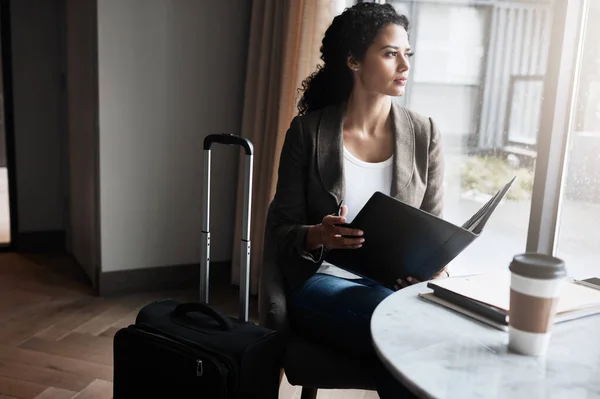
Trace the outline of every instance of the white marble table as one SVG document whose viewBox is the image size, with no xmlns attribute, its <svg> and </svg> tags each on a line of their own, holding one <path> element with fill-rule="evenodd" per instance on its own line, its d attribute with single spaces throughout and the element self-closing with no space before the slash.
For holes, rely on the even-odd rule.
<svg viewBox="0 0 600 399">
<path fill-rule="evenodd" d="M 422 397 L 467 399 L 474 398 L 525 398 L 529 399 L 546 398 L 587 399 L 600 398 L 600 314 L 555 325 L 549 349 L 545 357 L 537 358 L 518 355 L 507 351 L 508 333 L 496 329 L 417 297 L 418 292 L 431 292 L 423 282 L 396 292 L 381 302 L 374 312 L 371 323 L 371 330 L 377 354 L 391 372 L 415 393 Z"/>
</svg>

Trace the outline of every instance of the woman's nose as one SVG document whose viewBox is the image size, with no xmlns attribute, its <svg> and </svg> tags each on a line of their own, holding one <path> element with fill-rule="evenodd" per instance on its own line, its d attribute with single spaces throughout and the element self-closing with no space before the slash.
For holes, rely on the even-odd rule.
<svg viewBox="0 0 600 399">
<path fill-rule="evenodd" d="M 404 56 L 400 56 L 398 59 L 398 63 L 397 68 L 398 72 L 404 72 L 409 70 L 410 68 L 410 64 L 408 58 Z"/>
<path fill-rule="evenodd" d="M 397 72 L 404 72 L 409 70 L 410 69 L 410 65 L 408 61 L 406 60 L 401 60 L 398 64 L 397 70 L 399 71 Z"/>
</svg>

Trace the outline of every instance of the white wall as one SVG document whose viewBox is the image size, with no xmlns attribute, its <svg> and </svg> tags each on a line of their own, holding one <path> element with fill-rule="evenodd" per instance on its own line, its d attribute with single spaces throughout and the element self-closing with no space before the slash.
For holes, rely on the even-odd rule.
<svg viewBox="0 0 600 399">
<path fill-rule="evenodd" d="M 63 69 L 61 26 L 62 20 L 60 0 L 20 0 L 11 2 L 11 20 L 14 104 L 18 215 L 19 230 L 23 232 L 64 230 L 63 197 L 63 177 L 61 171 L 61 160 L 63 156 L 62 144 L 64 135 L 64 89 L 60 82 Z"/>
<path fill-rule="evenodd" d="M 202 181 L 203 171 L 202 143 L 205 136 L 212 133 L 240 133 L 244 80 L 251 2 L 246 0 L 197 1 L 184 0 L 103 0 L 98 2 L 98 19 L 100 208 L 102 272 L 148 267 L 196 263 L 200 258 Z M 212 261 L 230 260 L 237 167 L 237 150 L 217 147 L 213 149 Z"/>
</svg>

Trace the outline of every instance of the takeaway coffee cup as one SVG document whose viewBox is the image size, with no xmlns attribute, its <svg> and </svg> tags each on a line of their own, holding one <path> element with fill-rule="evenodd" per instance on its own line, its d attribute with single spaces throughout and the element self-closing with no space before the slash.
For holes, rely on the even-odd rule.
<svg viewBox="0 0 600 399">
<path fill-rule="evenodd" d="M 535 253 L 524 253 L 514 257 L 509 268 L 511 272 L 509 321 L 509 350 L 525 355 L 536 356 L 544 355 L 549 345 L 550 337 L 561 289 L 566 276 L 565 264 L 562 260 L 551 256 Z"/>
</svg>

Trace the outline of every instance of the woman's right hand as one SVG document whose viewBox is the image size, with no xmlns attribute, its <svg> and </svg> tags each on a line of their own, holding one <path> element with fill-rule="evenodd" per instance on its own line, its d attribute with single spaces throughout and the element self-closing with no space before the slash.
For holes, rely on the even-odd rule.
<svg viewBox="0 0 600 399">
<path fill-rule="evenodd" d="M 321 224 L 317 226 L 320 230 L 320 240 L 322 244 L 327 250 L 336 249 L 354 249 L 362 247 L 365 240 L 362 236 L 363 235 L 363 231 L 346 227 L 338 226 L 346 223 L 347 206 L 343 204 L 340 216 L 330 215 L 326 215 L 322 220 Z M 344 236 L 359 236 L 357 237 L 342 237 Z"/>
</svg>

